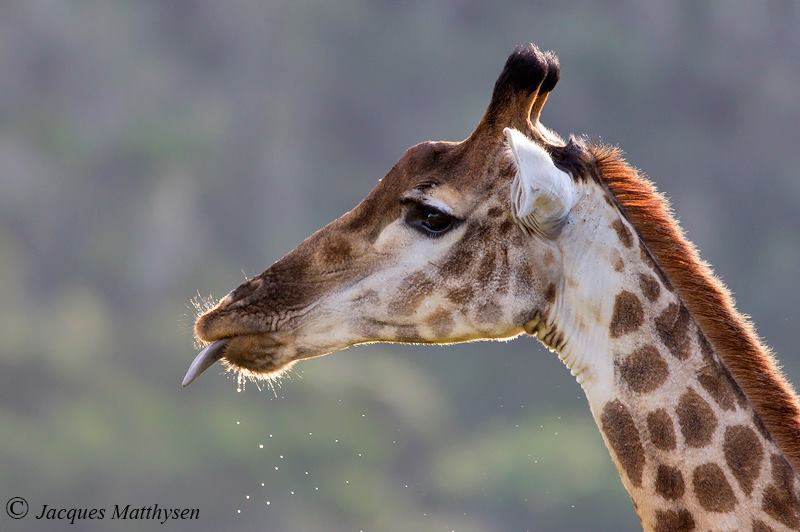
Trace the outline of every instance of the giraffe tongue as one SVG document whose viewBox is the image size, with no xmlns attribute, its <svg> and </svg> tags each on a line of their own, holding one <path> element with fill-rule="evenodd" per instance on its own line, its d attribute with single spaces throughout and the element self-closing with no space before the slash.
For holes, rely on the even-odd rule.
<svg viewBox="0 0 800 532">
<path fill-rule="evenodd" d="M 225 347 L 228 345 L 228 339 L 222 339 L 214 342 L 204 348 L 194 359 L 186 373 L 182 381 L 182 386 L 186 387 L 199 377 L 207 369 L 224 356 Z"/>
</svg>

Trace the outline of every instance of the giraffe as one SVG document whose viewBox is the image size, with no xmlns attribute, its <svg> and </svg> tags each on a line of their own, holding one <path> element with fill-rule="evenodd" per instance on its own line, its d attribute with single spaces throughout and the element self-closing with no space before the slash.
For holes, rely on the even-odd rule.
<svg viewBox="0 0 800 532">
<path fill-rule="evenodd" d="M 196 319 L 195 335 L 205 346 L 184 377 L 184 387 L 217 361 L 246 378 L 273 378 L 298 361 L 369 342 L 448 343 L 532 335 L 560 357 L 578 382 L 645 530 L 800 530 L 800 407 L 797 396 L 749 321 L 736 310 L 732 297 L 685 236 L 652 182 L 628 165 L 617 149 L 570 136 L 566 141 L 540 122 L 542 107 L 559 80 L 558 56 L 529 44 L 514 49 L 495 84 L 489 106 L 472 134 L 461 142 L 429 141 L 412 146 L 360 204 L 312 235 L 257 277 L 245 282 Z"/>
</svg>

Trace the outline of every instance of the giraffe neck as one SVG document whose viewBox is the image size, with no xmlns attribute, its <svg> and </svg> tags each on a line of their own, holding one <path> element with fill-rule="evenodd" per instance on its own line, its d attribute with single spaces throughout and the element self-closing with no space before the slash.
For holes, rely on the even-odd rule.
<svg viewBox="0 0 800 532">
<path fill-rule="evenodd" d="M 548 317 L 547 332 L 558 331 L 559 355 L 583 387 L 593 415 L 646 530 L 730 530 L 751 527 L 763 530 L 800 529 L 799 481 L 793 469 L 758 418 L 751 405 L 634 233 L 633 229 L 610 204 L 599 197 L 597 202 L 588 201 L 573 214 L 597 229 L 590 235 L 581 235 L 568 224 L 561 239 L 570 245 L 562 248 L 564 279 Z"/>
</svg>

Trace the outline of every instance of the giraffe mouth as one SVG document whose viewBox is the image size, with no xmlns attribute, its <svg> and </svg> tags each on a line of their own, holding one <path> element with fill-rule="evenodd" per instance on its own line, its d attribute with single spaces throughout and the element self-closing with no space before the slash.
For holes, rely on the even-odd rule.
<svg viewBox="0 0 800 532">
<path fill-rule="evenodd" d="M 184 388 L 192 383 L 203 373 L 216 363 L 221 362 L 226 369 L 234 371 L 252 378 L 270 378 L 276 376 L 293 364 L 295 358 L 289 354 L 284 343 L 278 341 L 271 335 L 258 334 L 256 335 L 245 335 L 222 338 L 214 341 L 201 350 L 190 365 L 181 383 Z"/>
</svg>

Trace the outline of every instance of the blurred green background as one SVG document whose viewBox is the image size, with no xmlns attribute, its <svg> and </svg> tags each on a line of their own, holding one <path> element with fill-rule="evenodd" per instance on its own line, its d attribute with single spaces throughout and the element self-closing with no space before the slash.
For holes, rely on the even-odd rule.
<svg viewBox="0 0 800 532">
<path fill-rule="evenodd" d="M 635 530 L 639 525 L 577 386 L 560 362 L 531 339 L 440 348 L 370 345 L 301 364 L 275 393 L 250 385 L 239 394 L 234 380 L 213 370 L 187 390 L 179 382 L 192 357 L 193 295 L 223 295 L 248 275 L 258 273 L 315 229 L 359 202 L 409 145 L 428 138 L 460 139 L 468 135 L 482 113 L 506 56 L 515 43 L 533 41 L 561 56 L 562 80 L 544 112 L 545 122 L 562 133 L 579 132 L 619 145 L 670 195 L 687 232 L 735 292 L 741 309 L 751 314 L 795 382 L 800 381 L 798 350 L 800 235 L 800 135 L 800 4 L 793 1 L 703 3 L 694 1 L 435 2 L 56 1 L 25 0 L 0 5 L 0 459 L 0 499 L 24 495 L 32 505 L 99 507 L 121 504 L 200 507 L 201 520 L 161 528 L 192 530 L 390 531 Z M 64 529 L 62 525 L 0 515 L 0 530 Z M 79 530 L 145 530 L 159 524 L 83 521 Z"/>
</svg>

